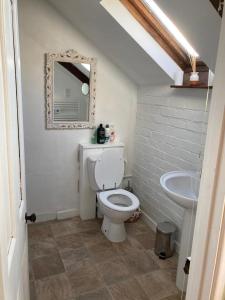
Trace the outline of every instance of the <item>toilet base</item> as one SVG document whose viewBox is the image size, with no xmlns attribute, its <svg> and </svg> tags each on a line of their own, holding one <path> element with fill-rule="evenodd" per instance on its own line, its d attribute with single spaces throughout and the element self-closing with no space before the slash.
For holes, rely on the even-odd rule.
<svg viewBox="0 0 225 300">
<path fill-rule="evenodd" d="M 104 234 L 107 238 L 109 240 L 112 242 L 121 242 L 125 240 L 126 238 L 126 232 L 124 222 L 119 223 L 115 223 L 110 219 L 106 216 L 104 216 L 104 217 L 101 229 Z"/>
</svg>

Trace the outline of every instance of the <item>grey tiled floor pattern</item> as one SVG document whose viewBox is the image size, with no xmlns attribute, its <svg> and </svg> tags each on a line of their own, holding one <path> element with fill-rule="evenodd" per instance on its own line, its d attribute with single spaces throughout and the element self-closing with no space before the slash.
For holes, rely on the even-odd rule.
<svg viewBox="0 0 225 300">
<path fill-rule="evenodd" d="M 121 243 L 110 243 L 100 231 L 100 220 L 82 221 L 77 217 L 72 219 L 60 221 L 54 221 L 29 225 L 28 231 L 29 235 L 30 280 L 31 300 L 148 300 L 176 300 L 181 299 L 175 285 L 177 258 L 173 257 L 164 261 L 158 259 L 153 252 L 155 235 L 141 219 L 136 223 L 126 225 L 128 236 L 126 241 Z"/>
</svg>

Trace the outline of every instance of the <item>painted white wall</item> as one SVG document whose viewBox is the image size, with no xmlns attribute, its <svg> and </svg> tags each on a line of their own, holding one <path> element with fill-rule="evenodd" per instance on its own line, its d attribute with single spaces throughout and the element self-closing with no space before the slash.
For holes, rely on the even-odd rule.
<svg viewBox="0 0 225 300">
<path fill-rule="evenodd" d="M 167 220 L 171 220 L 181 229 L 183 218 L 183 209 L 171 201 L 163 192 L 160 186 L 160 179 L 161 175 L 169 171 L 180 170 L 190 170 L 201 171 L 206 131 L 208 116 L 208 106 L 206 102 L 207 94 L 207 90 L 176 90 L 164 85 L 162 86 L 148 86 L 140 88 L 138 96 L 137 121 L 135 136 L 135 160 L 133 172 L 133 179 L 134 189 L 141 201 L 141 205 L 148 216 L 156 223 Z"/>
<path fill-rule="evenodd" d="M 126 146 L 126 156 L 128 160 L 127 173 L 131 173 L 133 157 L 133 134 L 135 123 L 137 92 L 136 86 L 115 66 L 69 23 L 44 0 L 19 0 L 19 19 L 21 44 L 23 89 L 26 167 L 28 211 L 35 211 L 38 215 L 49 213 L 49 217 L 59 211 L 79 209 L 79 195 L 77 191 L 78 171 L 77 153 L 79 142 L 89 142 L 92 132 L 91 130 L 46 130 L 44 110 L 45 103 L 44 94 L 44 53 L 49 52 L 55 52 L 74 49 L 86 56 L 96 57 L 98 59 L 97 66 L 97 93 L 96 124 L 102 123 L 114 123 L 118 137 Z"/>
<path fill-rule="evenodd" d="M 100 4 L 101 0 L 66 0 L 66 6 L 65 1 L 59 0 L 48 0 L 62 15 L 85 35 L 100 50 L 131 79 L 138 84 L 143 85 L 151 84 L 149 85 L 171 83 L 172 81 L 168 75 L 160 68 L 144 50 L 121 26 L 107 11 L 104 7 Z M 118 1 L 110 0 L 113 3 Z M 146 42 L 145 45 L 147 47 Z"/>
</svg>

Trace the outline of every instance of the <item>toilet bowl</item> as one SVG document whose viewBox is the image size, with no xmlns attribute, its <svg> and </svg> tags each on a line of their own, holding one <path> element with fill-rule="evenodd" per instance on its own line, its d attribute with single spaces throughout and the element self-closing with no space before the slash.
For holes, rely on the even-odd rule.
<svg viewBox="0 0 225 300">
<path fill-rule="evenodd" d="M 134 212 L 136 211 L 140 204 L 138 198 L 133 194 L 125 190 L 121 189 L 115 189 L 117 190 L 112 190 L 100 192 L 97 195 L 99 201 L 99 205 L 102 212 L 104 216 L 104 219 L 102 225 L 102 231 L 109 240 L 113 242 L 119 242 L 124 241 L 126 237 L 126 233 L 125 229 L 124 222 L 131 217 Z"/>
<path fill-rule="evenodd" d="M 109 240 L 113 242 L 123 242 L 126 238 L 126 232 L 124 222 L 131 217 L 134 212 L 139 208 L 140 204 L 138 198 L 133 194 L 119 187 L 121 183 L 124 175 L 124 160 L 120 152 L 115 149 L 110 149 L 97 156 L 88 157 L 88 172 L 89 182 L 92 189 L 97 192 L 97 196 L 99 207 L 104 217 L 102 225 L 102 231 Z"/>
</svg>

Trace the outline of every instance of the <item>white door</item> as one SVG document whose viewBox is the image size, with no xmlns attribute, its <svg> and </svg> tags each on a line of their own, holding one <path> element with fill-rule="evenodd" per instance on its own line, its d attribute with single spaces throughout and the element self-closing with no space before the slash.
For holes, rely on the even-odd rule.
<svg viewBox="0 0 225 300">
<path fill-rule="evenodd" d="M 17 12 L 17 4 L 16 0 L 0 0 L 0 300 L 29 300 L 28 275 L 27 231 L 25 220 L 26 205 L 25 192 L 24 167 L 23 130 L 22 123 L 21 88 L 20 70 L 19 49 L 18 33 Z"/>
</svg>

